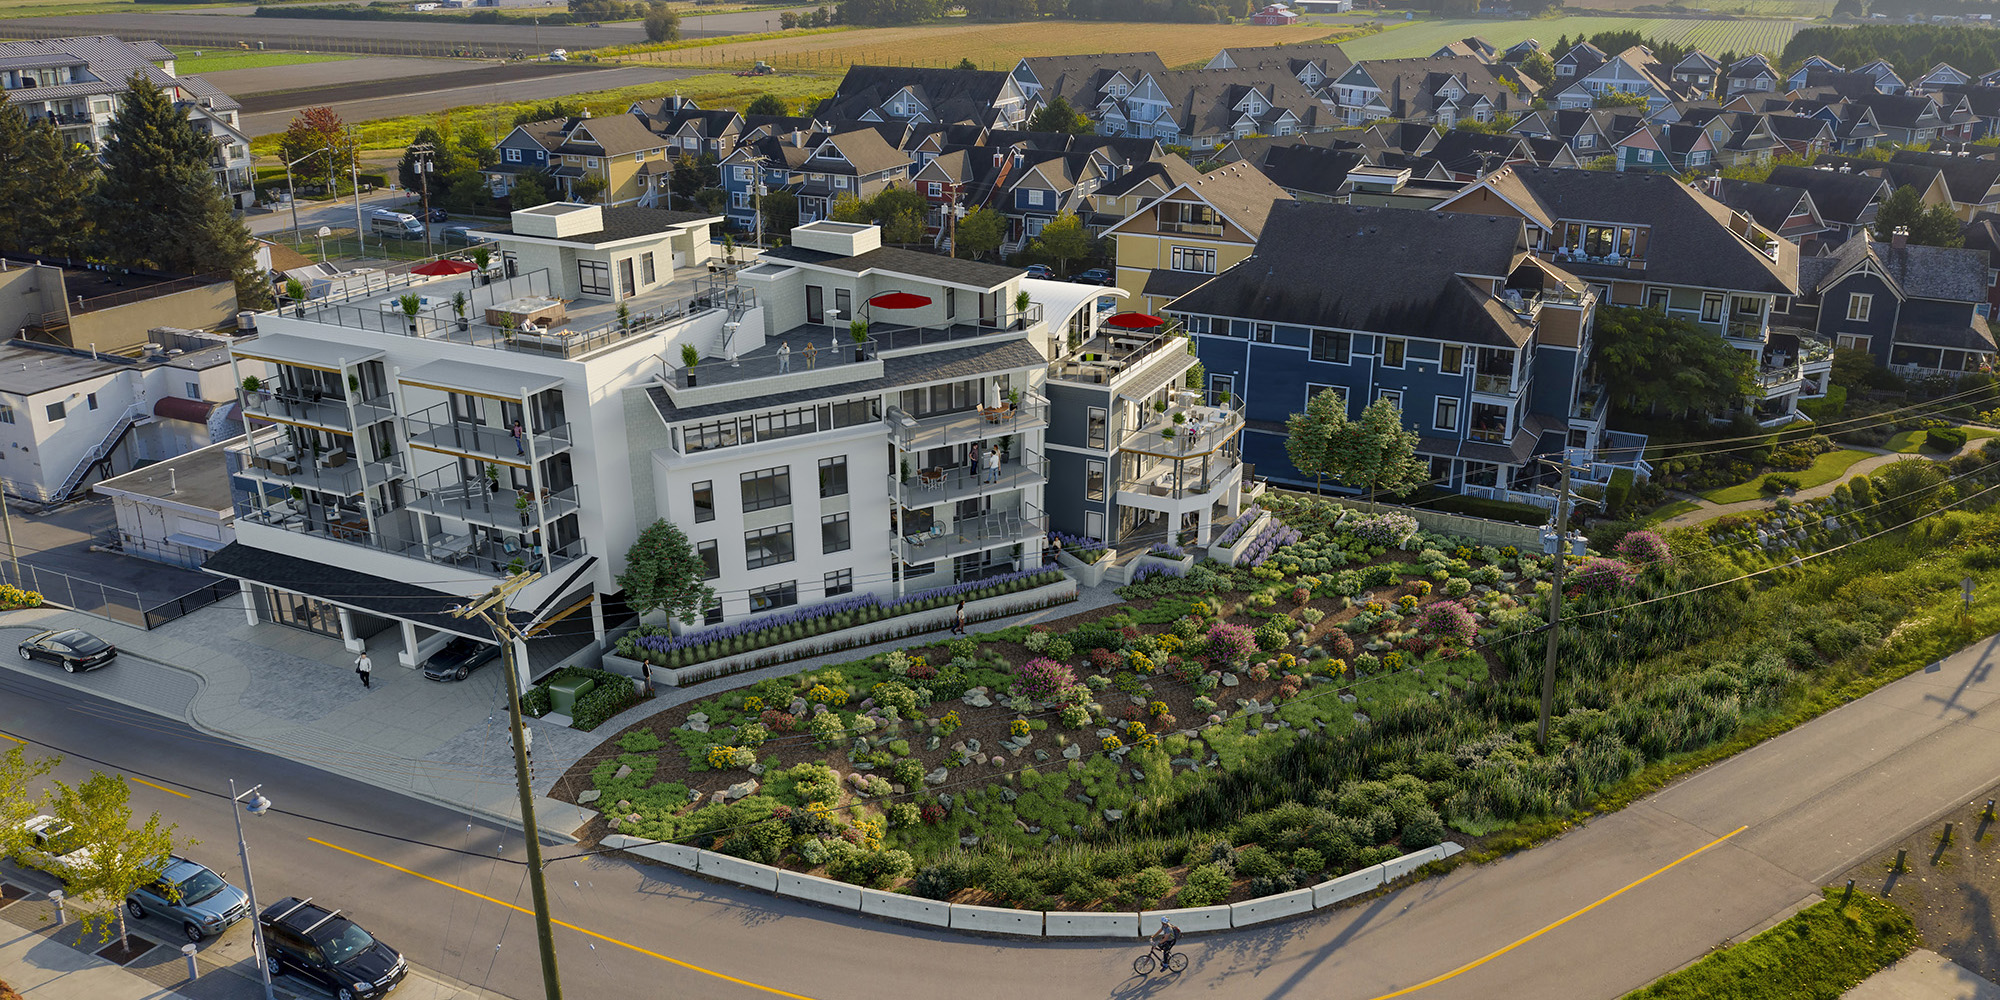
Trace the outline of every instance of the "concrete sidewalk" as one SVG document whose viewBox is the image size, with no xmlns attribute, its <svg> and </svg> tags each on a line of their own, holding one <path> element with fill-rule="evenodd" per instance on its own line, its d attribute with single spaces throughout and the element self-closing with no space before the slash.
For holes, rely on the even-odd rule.
<svg viewBox="0 0 2000 1000">
<path fill-rule="evenodd" d="M 2000 1000 L 2000 987 L 1932 951 L 1921 948 L 1861 983 L 1843 995 L 1843 1000 Z"/>
<path fill-rule="evenodd" d="M 25 898 L 0 904 L 0 977 L 26 1000 L 263 1000 L 264 990 L 253 959 L 226 965 L 209 960 L 207 951 L 197 951 L 198 978 L 189 979 L 180 939 L 166 941 L 123 966 L 93 953 L 104 947 L 97 934 L 85 934 L 73 918 L 58 928 L 53 921 L 53 906 L 38 891 Z M 492 1000 L 496 995 L 445 978 L 412 965 L 409 975 L 389 996 L 397 1000 Z M 274 993 L 288 1000 L 325 1000 L 325 994 L 286 976 L 274 981 Z M 152 928 L 133 927 L 134 933 L 156 938 Z M 229 932 L 248 938 L 248 928 L 239 926 Z"/>
</svg>

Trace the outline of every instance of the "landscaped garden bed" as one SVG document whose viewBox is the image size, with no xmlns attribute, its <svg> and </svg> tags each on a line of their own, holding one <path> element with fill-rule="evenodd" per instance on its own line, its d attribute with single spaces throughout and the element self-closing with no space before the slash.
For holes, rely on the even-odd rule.
<svg viewBox="0 0 2000 1000">
<path fill-rule="evenodd" d="M 1753 743 L 2000 625 L 2000 601 L 1962 622 L 1954 606 L 1959 575 L 2000 570 L 2000 518 L 1981 513 L 1951 532 L 1908 531 L 1791 567 L 1792 553 L 1741 540 L 1634 532 L 1569 565 L 1555 707 L 1547 747 L 1535 744 L 1550 559 L 1421 533 L 1396 515 L 1355 518 L 1328 501 L 1279 493 L 1263 501 L 1278 523 L 1257 533 L 1239 566 L 1201 562 L 1121 589 L 1125 602 L 1044 624 L 940 641 L 757 683 L 665 711 L 622 732 L 559 779 L 553 795 L 601 810 L 586 840 L 616 831 L 939 900 L 1037 909 L 1145 909 L 1233 902 L 1312 884 L 1451 837 L 1490 851 L 1533 841 L 1585 811 L 1609 807 L 1685 768 Z"/>
</svg>

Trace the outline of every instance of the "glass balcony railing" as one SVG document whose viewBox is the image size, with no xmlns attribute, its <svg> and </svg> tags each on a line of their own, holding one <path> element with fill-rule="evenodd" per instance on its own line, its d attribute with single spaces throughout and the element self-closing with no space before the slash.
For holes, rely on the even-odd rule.
<svg viewBox="0 0 2000 1000">
<path fill-rule="evenodd" d="M 545 519 L 552 522 L 579 509 L 578 493 L 574 486 L 563 490 L 505 488 L 492 481 L 467 482 L 459 479 L 454 468 L 427 473 L 412 482 L 414 495 L 408 502 L 409 508 L 442 517 L 504 530 L 539 528 Z"/>
<path fill-rule="evenodd" d="M 517 441 L 509 428 L 465 420 L 453 414 L 449 403 L 440 403 L 406 417 L 406 428 L 411 445 L 445 453 L 469 455 L 511 462 L 528 457 L 530 446 L 535 459 L 546 458 L 569 448 L 573 443 L 571 425 L 566 422 L 529 431 L 526 441 Z"/>
<path fill-rule="evenodd" d="M 253 415 L 341 430 L 353 430 L 356 421 L 364 425 L 391 418 L 395 415 L 393 394 L 386 393 L 370 398 L 339 389 L 332 389 L 313 383 L 290 384 L 280 377 L 259 380 L 257 391 L 242 391 L 242 401 L 245 412 Z"/>
<path fill-rule="evenodd" d="M 912 416 L 894 407 L 884 418 L 898 447 L 905 451 L 917 451 L 997 438 L 1047 426 L 1049 405 L 1046 399 L 1032 392 L 1018 394 L 1018 401 L 923 417 Z"/>
<path fill-rule="evenodd" d="M 1031 508 L 1019 508 L 1009 511 L 993 511 L 975 517 L 959 519 L 948 526 L 936 523 L 930 530 L 905 533 L 896 543 L 902 562 L 913 565 L 932 563 L 1040 538 L 1048 533 L 1047 517 Z"/>
<path fill-rule="evenodd" d="M 1510 372 L 1494 373 L 1477 372 L 1474 376 L 1473 391 L 1483 394 L 1511 397 L 1518 397 L 1526 388 L 1531 380 L 1531 374 L 1515 374 Z"/>
<path fill-rule="evenodd" d="M 1125 435 L 1120 444 L 1121 451 L 1173 460 L 1183 460 L 1211 454 L 1231 446 L 1245 424 L 1241 400 L 1236 400 L 1225 406 L 1185 404 L 1170 406 L 1166 412 L 1153 411 L 1149 419 L 1136 430 Z"/>
<path fill-rule="evenodd" d="M 548 552 L 528 534 L 496 532 L 475 526 L 463 531 L 434 531 L 426 535 L 419 532 L 409 509 L 377 512 L 373 532 L 361 511 L 298 500 L 259 502 L 253 497 L 236 501 L 236 514 L 241 523 L 266 526 L 498 578 L 525 570 L 547 570 L 561 568 L 588 554 L 581 538 Z"/>
<path fill-rule="evenodd" d="M 1047 458 L 1015 459 L 1001 463 L 997 471 L 963 465 L 947 467 L 913 468 L 907 479 L 899 474 L 888 476 L 889 494 L 907 509 L 929 508 L 986 495 L 1046 486 L 1048 473 Z"/>
</svg>

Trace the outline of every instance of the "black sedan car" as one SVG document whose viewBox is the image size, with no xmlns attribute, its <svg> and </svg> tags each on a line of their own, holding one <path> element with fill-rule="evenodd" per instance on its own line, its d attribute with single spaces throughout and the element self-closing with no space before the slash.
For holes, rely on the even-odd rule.
<svg viewBox="0 0 2000 1000">
<path fill-rule="evenodd" d="M 73 673 L 94 669 L 110 662 L 118 654 L 115 646 L 89 633 L 74 629 L 44 631 L 28 637 L 19 644 L 19 653 L 23 660 L 45 660 L 60 665 L 65 672 Z"/>
<path fill-rule="evenodd" d="M 1079 283 L 1102 285 L 1112 285 L 1112 277 L 1108 270 L 1101 268 L 1091 268 L 1077 274 L 1073 280 Z"/>
<path fill-rule="evenodd" d="M 447 221 L 449 217 L 446 209 L 433 207 L 429 211 L 427 221 L 434 222 L 440 222 Z"/>
<path fill-rule="evenodd" d="M 474 670 L 497 657 L 501 649 L 496 645 L 461 637 L 452 640 L 425 662 L 423 670 L 426 677 L 435 681 L 450 681 L 463 680 Z"/>
<path fill-rule="evenodd" d="M 440 238 L 445 245 L 464 245 L 469 246 L 484 242 L 482 237 L 475 234 L 468 226 L 459 225 L 443 227 L 440 231 Z"/>
<path fill-rule="evenodd" d="M 266 940 L 269 971 L 275 977 L 289 972 L 333 993 L 340 1000 L 373 1000 L 394 990 L 408 974 L 406 958 L 340 913 L 311 900 L 288 897 L 266 908 L 258 917 Z"/>
</svg>

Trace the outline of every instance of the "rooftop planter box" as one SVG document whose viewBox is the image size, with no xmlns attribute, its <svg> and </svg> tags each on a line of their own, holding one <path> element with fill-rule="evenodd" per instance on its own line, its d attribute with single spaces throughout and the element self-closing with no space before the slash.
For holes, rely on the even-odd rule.
<svg viewBox="0 0 2000 1000">
<path fill-rule="evenodd" d="M 1256 504 L 1244 509 L 1238 517 L 1206 551 L 1209 558 L 1225 565 L 1233 566 L 1266 526 L 1271 516 Z"/>
<path fill-rule="evenodd" d="M 954 621 L 957 601 L 965 599 L 968 622 L 1004 617 L 1074 600 L 1077 583 L 1060 570 L 1042 568 L 921 592 L 898 599 L 867 594 L 676 636 L 646 627 L 618 639 L 614 653 L 604 657 L 604 668 L 633 677 L 648 669 L 656 682 L 677 686 L 819 654 L 861 646 L 944 627 Z"/>
</svg>

